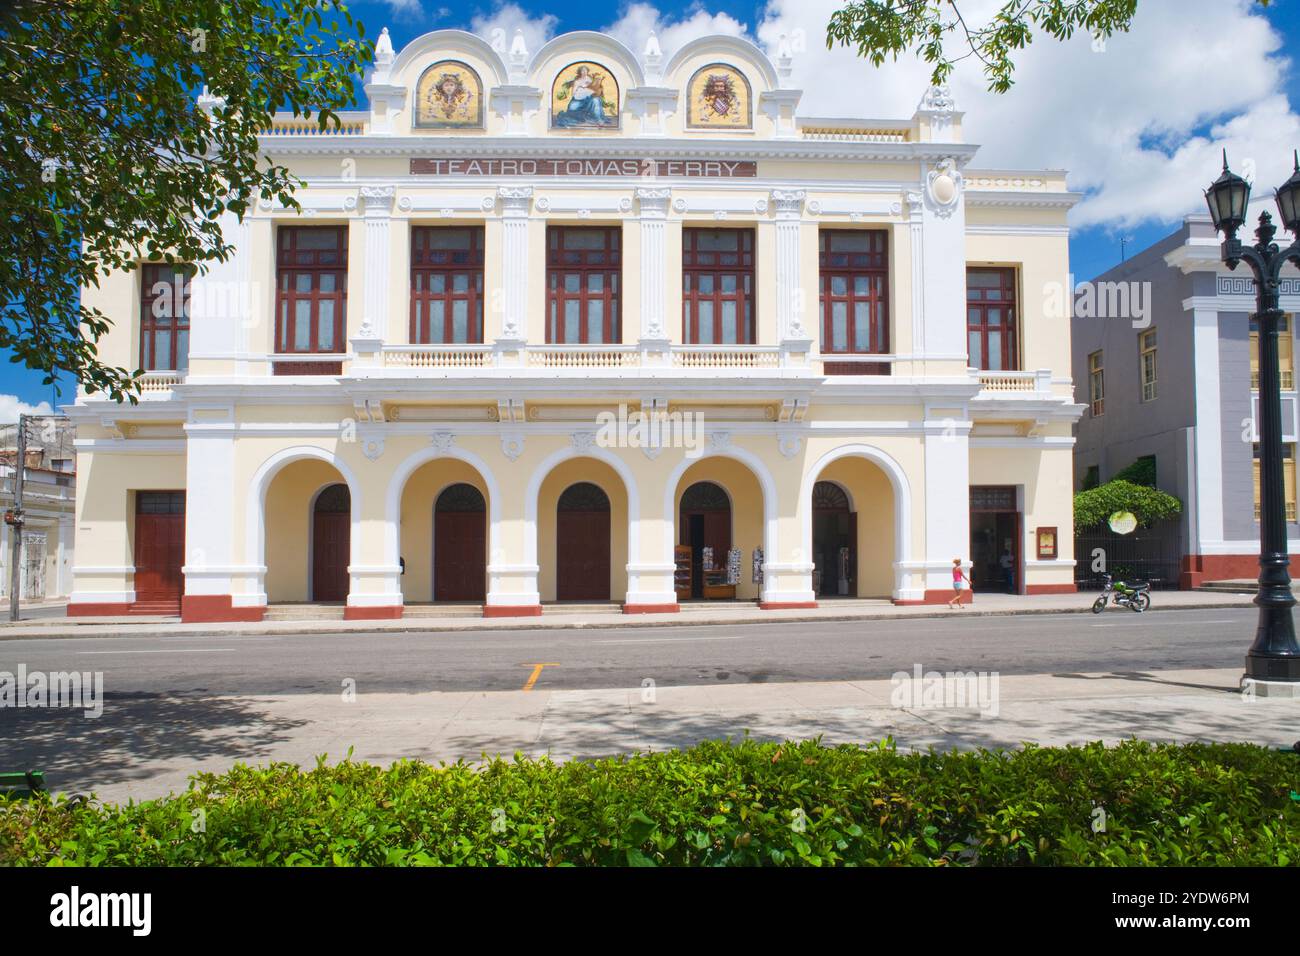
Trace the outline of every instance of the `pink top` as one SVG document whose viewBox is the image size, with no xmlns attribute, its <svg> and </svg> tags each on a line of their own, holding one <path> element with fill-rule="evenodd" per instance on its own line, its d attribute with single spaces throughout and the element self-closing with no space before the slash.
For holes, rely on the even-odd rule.
<svg viewBox="0 0 1300 956">
<path fill-rule="evenodd" d="M 964 576 L 962 569 L 958 566 L 954 566 L 953 571 L 953 583 L 955 584 L 961 582 Z"/>
</svg>

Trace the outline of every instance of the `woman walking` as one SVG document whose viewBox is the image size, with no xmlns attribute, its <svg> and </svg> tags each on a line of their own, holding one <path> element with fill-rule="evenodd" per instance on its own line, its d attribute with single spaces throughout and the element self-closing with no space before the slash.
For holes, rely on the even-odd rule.
<svg viewBox="0 0 1300 956">
<path fill-rule="evenodd" d="M 964 607 L 962 600 L 963 591 L 969 579 L 962 567 L 960 558 L 953 559 L 952 582 L 954 594 L 952 598 L 947 602 L 949 607 Z"/>
</svg>

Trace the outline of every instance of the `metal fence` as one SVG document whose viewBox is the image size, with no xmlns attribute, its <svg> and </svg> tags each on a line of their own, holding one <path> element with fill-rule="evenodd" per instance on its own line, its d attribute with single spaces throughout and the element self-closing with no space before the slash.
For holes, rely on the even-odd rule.
<svg viewBox="0 0 1300 956">
<path fill-rule="evenodd" d="M 1117 534 L 1105 526 L 1076 533 L 1075 540 L 1076 569 L 1075 578 L 1079 590 L 1099 590 L 1104 586 L 1102 576 L 1108 572 L 1117 580 L 1148 580 L 1153 589 L 1178 589 L 1181 569 L 1181 552 L 1178 521 L 1173 519 L 1159 522 L 1126 535 Z"/>
</svg>

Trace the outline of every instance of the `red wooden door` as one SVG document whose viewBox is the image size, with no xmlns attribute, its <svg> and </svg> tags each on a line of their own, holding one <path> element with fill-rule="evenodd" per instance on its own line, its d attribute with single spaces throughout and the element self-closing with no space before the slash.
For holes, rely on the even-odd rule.
<svg viewBox="0 0 1300 956">
<path fill-rule="evenodd" d="M 184 562 L 185 538 L 185 492 L 137 492 L 134 555 L 136 604 L 179 604 L 183 591 L 182 567 Z"/>
<path fill-rule="evenodd" d="M 556 598 L 561 601 L 581 600 L 606 601 L 610 599 L 610 508 L 608 498 L 600 488 L 590 483 L 580 483 L 570 487 L 561 495 L 557 508 L 556 550 L 557 554 Z"/>
<path fill-rule="evenodd" d="M 336 484 L 327 488 L 317 497 L 313 516 L 311 600 L 321 602 L 337 602 L 346 600 L 350 587 L 348 568 L 350 557 L 350 496 L 346 485 Z"/>
<path fill-rule="evenodd" d="M 473 513 L 441 512 L 435 515 L 434 570 L 434 601 L 484 601 L 486 594 L 486 516 L 484 512 Z"/>
</svg>

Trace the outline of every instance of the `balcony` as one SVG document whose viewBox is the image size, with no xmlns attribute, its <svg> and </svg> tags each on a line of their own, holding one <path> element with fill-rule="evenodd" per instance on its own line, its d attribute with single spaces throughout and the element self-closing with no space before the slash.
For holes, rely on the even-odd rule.
<svg viewBox="0 0 1300 956">
<path fill-rule="evenodd" d="M 176 387 L 184 383 L 186 370 L 161 370 L 145 372 L 139 377 L 140 396 L 141 400 L 164 400 L 170 398 L 172 390 Z"/>
<path fill-rule="evenodd" d="M 980 391 L 976 397 L 982 399 L 1047 397 L 1051 395 L 1051 370 L 1041 369 L 1034 371 L 992 371 L 971 369 L 972 374 L 978 379 Z"/>
<path fill-rule="evenodd" d="M 676 372 L 703 377 L 731 373 L 815 374 L 803 351 L 775 346 L 739 345 L 678 345 L 662 342 L 635 344 L 589 345 L 522 344 L 512 347 L 509 343 L 453 345 L 381 345 L 373 340 L 352 340 L 355 357 L 351 371 L 356 376 L 401 377 L 405 374 L 447 376 L 469 375 L 488 369 L 516 370 L 516 374 L 585 375 L 593 372 L 634 373 L 653 376 Z M 277 362 L 285 357 L 273 356 Z"/>
</svg>

